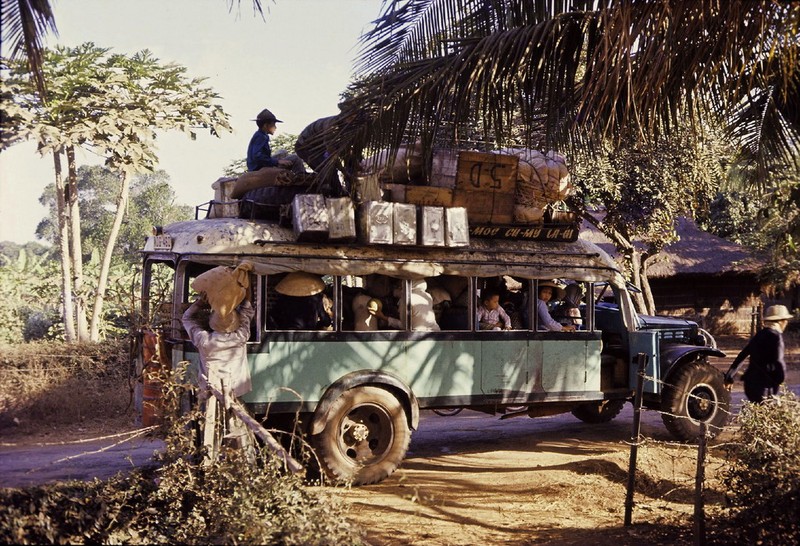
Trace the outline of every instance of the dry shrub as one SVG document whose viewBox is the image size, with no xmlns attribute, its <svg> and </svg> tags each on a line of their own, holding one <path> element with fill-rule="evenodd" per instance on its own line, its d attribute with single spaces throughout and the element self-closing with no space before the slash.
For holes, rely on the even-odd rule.
<svg viewBox="0 0 800 546">
<path fill-rule="evenodd" d="M 794 393 L 786 392 L 778 398 L 769 399 L 761 404 L 745 404 L 738 418 L 740 428 L 730 449 L 730 467 L 724 472 L 723 481 L 727 488 L 728 514 L 724 521 L 733 525 L 728 531 L 742 543 L 770 545 L 800 544 L 800 401 Z"/>
<path fill-rule="evenodd" d="M 36 544 L 41 543 L 213 544 L 315 545 L 362 544 L 361 533 L 346 520 L 347 508 L 341 499 L 322 489 L 307 487 L 302 476 L 287 474 L 282 463 L 270 451 L 259 451 L 256 464 L 250 464 L 239 450 L 225 450 L 217 462 L 202 465 L 203 453 L 197 444 L 195 421 L 199 416 L 197 411 L 178 416 L 176 410 L 187 390 L 173 379 L 165 393 L 165 450 L 159 457 L 159 465 L 135 470 L 127 475 L 118 475 L 110 480 L 85 483 L 75 481 L 20 490 L 0 489 L 0 543 Z"/>
<path fill-rule="evenodd" d="M 15 424 L 29 432 L 38 428 L 73 424 L 97 418 L 107 419 L 125 412 L 130 402 L 129 371 L 130 363 L 128 340 L 111 340 L 96 344 L 70 344 L 58 342 L 43 342 L 0 346 L 0 430 Z"/>
</svg>

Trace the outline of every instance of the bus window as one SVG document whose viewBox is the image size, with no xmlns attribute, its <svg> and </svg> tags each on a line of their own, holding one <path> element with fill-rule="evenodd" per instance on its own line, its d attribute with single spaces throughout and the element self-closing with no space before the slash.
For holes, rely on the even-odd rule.
<svg viewBox="0 0 800 546">
<path fill-rule="evenodd" d="M 342 289 L 342 330 L 349 331 L 399 330 L 404 328 L 400 313 L 400 301 L 405 301 L 404 294 L 404 281 L 386 275 L 373 274 L 364 276 L 349 276 L 344 278 Z"/>
<path fill-rule="evenodd" d="M 585 287 L 580 283 L 576 282 L 569 282 L 564 289 L 563 297 L 551 307 L 551 317 L 563 326 L 571 326 L 578 330 L 587 329 L 583 316 L 585 312 L 585 303 L 583 302 L 584 294 L 588 292 Z"/>
<path fill-rule="evenodd" d="M 411 315 L 411 322 L 410 326 L 413 331 L 438 331 L 441 329 L 438 323 L 434 309 L 433 295 L 428 291 L 428 279 L 415 279 L 406 284 L 410 291 L 410 295 L 406 304 L 400 306 L 400 311 L 401 323 L 404 323 L 405 311 L 410 304 Z"/>
<path fill-rule="evenodd" d="M 334 280 L 332 276 L 321 276 L 303 272 L 293 272 L 286 274 L 268 275 L 266 285 L 267 329 L 282 330 L 333 330 L 333 302 Z"/>
<path fill-rule="evenodd" d="M 426 278 L 426 290 L 431 296 L 435 319 L 440 329 L 447 331 L 461 331 L 470 329 L 469 312 L 469 278 L 452 275 L 441 275 L 439 276 Z"/>
<path fill-rule="evenodd" d="M 178 333 L 176 329 L 177 325 L 173 323 L 172 309 L 174 294 L 173 290 L 174 282 L 174 265 L 170 262 L 147 261 L 143 273 L 143 286 L 149 289 L 143 294 L 141 319 L 143 327 L 155 331 L 162 331 L 169 338 L 175 337 Z"/>
<path fill-rule="evenodd" d="M 504 276 L 478 278 L 476 285 L 476 329 L 483 331 L 492 331 L 518 329 L 522 326 L 522 317 L 517 308 L 524 308 L 522 284 L 510 277 Z"/>
</svg>

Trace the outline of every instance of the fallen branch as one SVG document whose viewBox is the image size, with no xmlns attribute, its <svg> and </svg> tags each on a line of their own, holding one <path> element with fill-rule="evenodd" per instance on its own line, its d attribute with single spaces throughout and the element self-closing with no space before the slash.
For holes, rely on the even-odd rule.
<svg viewBox="0 0 800 546">
<path fill-rule="evenodd" d="M 237 400 L 231 397 L 226 398 L 224 394 L 216 388 L 204 377 L 211 393 L 224 405 L 229 405 L 230 408 L 249 429 L 264 442 L 265 446 L 282 459 L 288 470 L 294 474 L 303 470 L 302 465 L 288 454 L 281 444 L 263 427 L 257 422 Z"/>
</svg>

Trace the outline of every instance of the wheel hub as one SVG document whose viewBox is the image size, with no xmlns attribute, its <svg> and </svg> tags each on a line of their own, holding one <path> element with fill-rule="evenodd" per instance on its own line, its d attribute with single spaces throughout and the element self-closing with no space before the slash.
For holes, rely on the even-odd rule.
<svg viewBox="0 0 800 546">
<path fill-rule="evenodd" d="M 369 434 L 369 430 L 365 424 L 358 423 L 351 428 L 349 432 L 354 441 L 358 442 L 362 442 L 368 439 Z"/>
<path fill-rule="evenodd" d="M 691 417 L 698 420 L 706 420 L 714 413 L 715 407 L 715 401 L 712 392 L 706 387 L 701 387 L 692 391 L 688 400 L 688 412 Z"/>
</svg>

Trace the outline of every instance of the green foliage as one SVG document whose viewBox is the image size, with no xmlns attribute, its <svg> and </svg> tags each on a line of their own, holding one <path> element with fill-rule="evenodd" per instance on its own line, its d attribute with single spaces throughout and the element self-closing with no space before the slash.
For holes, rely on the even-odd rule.
<svg viewBox="0 0 800 546">
<path fill-rule="evenodd" d="M 676 217 L 682 215 L 693 217 L 697 212 L 706 210 L 724 175 L 725 147 L 713 135 L 702 138 L 693 137 L 692 132 L 686 131 L 680 134 L 661 138 L 658 143 L 650 145 L 639 141 L 634 135 L 615 146 L 607 142 L 602 149 L 576 157 L 572 162 L 572 168 L 585 206 L 603 208 L 606 213 L 604 223 L 614 228 L 630 241 L 634 239 L 645 242 L 650 248 L 651 255 L 658 252 L 666 245 L 677 240 L 675 229 Z"/>
<path fill-rule="evenodd" d="M 175 193 L 169 182 L 169 176 L 164 170 L 136 175 L 131 180 L 127 215 L 122 224 L 115 249 L 115 256 L 131 263 L 139 263 L 138 252 L 155 225 L 164 225 L 193 218 L 193 207 L 175 204 Z M 83 250 L 87 255 L 104 249 L 114 219 L 113 210 L 117 202 L 121 185 L 120 176 L 103 166 L 82 166 L 77 169 L 78 200 L 81 213 L 81 237 Z M 54 184 L 50 184 L 44 190 L 39 202 L 50 209 L 50 215 L 38 224 L 36 236 L 56 244 L 57 216 Z"/>
<path fill-rule="evenodd" d="M 22 140 L 36 140 L 41 154 L 57 152 L 64 147 L 84 147 L 106 158 L 106 164 L 116 171 L 139 172 L 151 170 L 156 162 L 155 147 L 156 130 L 181 130 L 194 140 L 197 128 L 207 128 L 214 136 L 230 129 L 227 115 L 215 101 L 219 96 L 203 84 L 204 79 L 186 77 L 187 68 L 174 64 L 163 64 L 147 50 L 130 55 L 112 54 L 108 48 L 100 48 L 91 42 L 73 48 L 59 47 L 45 51 L 44 70 L 48 88 L 48 102 L 43 102 L 29 80 L 27 64 L 20 61 L 3 61 L 5 76 L 0 87 L 0 112 L 2 116 L 0 150 Z"/>
<path fill-rule="evenodd" d="M 800 544 L 800 401 L 792 392 L 786 392 L 781 397 L 769 400 L 762 404 L 745 404 L 738 418 L 740 426 L 729 452 L 730 466 L 725 472 L 723 481 L 727 489 L 730 515 L 729 520 L 736 532 L 737 542 L 769 545 Z"/>
<path fill-rule="evenodd" d="M 3 296 L 0 300 L 0 343 L 16 342 L 33 339 L 43 331 L 43 322 L 58 320 L 60 291 L 57 283 L 53 283 L 53 279 L 58 277 L 58 263 L 52 260 L 51 252 L 47 251 L 37 254 L 42 249 L 41 245 L 28 245 L 18 248 L 16 257 L 12 260 L 10 256 L 3 254 L 0 269 L 0 292 Z"/>
<path fill-rule="evenodd" d="M 159 458 L 159 468 L 145 468 L 104 481 L 74 482 L 18 490 L 8 489 L 0 491 L 0 542 L 25 544 L 42 543 L 130 543 L 315 545 L 362 544 L 360 534 L 346 519 L 346 505 L 329 492 L 306 486 L 300 476 L 285 474 L 282 463 L 266 450 L 260 451 L 256 464 L 249 464 L 240 451 L 225 449 L 219 461 L 204 466 L 194 438 L 196 411 L 177 418 L 175 411 L 185 393 L 185 386 L 169 379 L 166 400 L 166 448 Z"/>
</svg>

